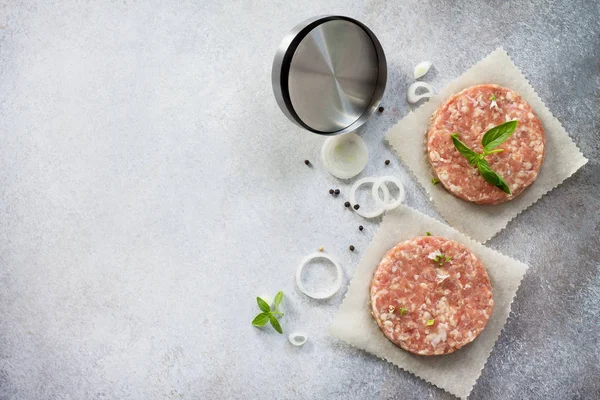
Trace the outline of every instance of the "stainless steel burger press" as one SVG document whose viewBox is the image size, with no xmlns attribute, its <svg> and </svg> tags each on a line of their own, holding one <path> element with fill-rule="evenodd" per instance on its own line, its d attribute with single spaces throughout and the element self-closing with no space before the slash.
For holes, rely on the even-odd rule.
<svg viewBox="0 0 600 400">
<path fill-rule="evenodd" d="M 385 89 L 387 78 L 387 68 L 385 55 L 380 43 L 372 31 L 360 22 L 348 17 L 331 15 L 312 18 L 303 22 L 295 27 L 285 36 L 276 53 L 272 70 L 272 84 L 277 103 L 285 115 L 294 123 L 314 133 L 325 135 L 334 135 L 353 131 L 366 122 L 377 108 Z"/>
</svg>

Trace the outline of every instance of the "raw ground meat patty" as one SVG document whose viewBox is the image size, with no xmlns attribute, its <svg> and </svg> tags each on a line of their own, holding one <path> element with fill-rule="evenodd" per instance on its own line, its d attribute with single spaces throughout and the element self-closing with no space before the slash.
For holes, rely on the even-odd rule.
<svg viewBox="0 0 600 400">
<path fill-rule="evenodd" d="M 474 340 L 483 330 L 492 312 L 493 307 L 492 288 L 487 272 L 475 255 L 460 243 L 440 237 L 432 236 L 422 236 L 400 243 L 386 253 L 375 271 L 370 291 L 371 305 L 371 312 L 386 337 L 393 343 L 407 351 L 421 355 L 438 355 L 451 353 Z M 440 252 L 451 259 L 441 266 L 434 259 Z"/>
<path fill-rule="evenodd" d="M 498 85 L 486 84 L 471 87 L 453 95 L 440 106 L 432 116 L 427 137 L 427 154 L 435 174 L 442 184 L 449 192 L 462 199 L 479 204 L 493 205 L 505 202 L 517 196 L 536 179 L 544 159 L 545 133 L 541 122 L 527 102 L 518 93 Z M 512 119 L 517 119 L 518 123 L 517 127 L 509 139 L 496 148 L 505 150 L 486 157 L 491 169 L 505 179 L 512 194 L 508 194 L 483 179 L 476 168 L 470 165 L 454 146 L 450 134 L 459 133 L 459 139 L 477 153 L 481 153 L 483 149 L 481 142 L 484 133 L 491 128 Z M 492 106 L 492 94 L 496 99 L 496 106 Z"/>
</svg>

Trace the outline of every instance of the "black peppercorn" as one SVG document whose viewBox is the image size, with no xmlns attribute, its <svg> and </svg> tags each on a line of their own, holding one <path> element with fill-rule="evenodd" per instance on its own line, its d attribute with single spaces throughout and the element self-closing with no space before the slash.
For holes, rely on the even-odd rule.
<svg viewBox="0 0 600 400">
<path fill-rule="evenodd" d="M 361 225 L 358 227 L 360 231 L 361 231 L 365 228 Z"/>
<path fill-rule="evenodd" d="M 330 189 L 329 192 L 332 196 L 334 194 L 334 190 L 332 189 Z"/>
<path fill-rule="evenodd" d="M 356 210 L 357 210 L 361 207 L 357 204 L 356 204 L 352 207 Z"/>
<path fill-rule="evenodd" d="M 350 207 L 350 202 L 346 201 L 344 204 L 345 207 Z"/>
<path fill-rule="evenodd" d="M 349 246 L 350 251 L 354 251 L 355 249 L 356 248 L 352 245 Z"/>
<path fill-rule="evenodd" d="M 386 166 L 390 164 L 390 160 L 385 160 L 385 164 Z"/>
<path fill-rule="evenodd" d="M 304 160 L 305 165 L 308 165 L 306 166 L 310 165 L 310 161 L 308 160 Z"/>
<path fill-rule="evenodd" d="M 340 194 L 340 190 L 339 189 L 335 189 L 334 193 L 336 194 L 334 195 L 339 195 Z"/>
<path fill-rule="evenodd" d="M 378 110 L 381 114 L 384 110 L 384 107 L 379 107 Z"/>
</svg>

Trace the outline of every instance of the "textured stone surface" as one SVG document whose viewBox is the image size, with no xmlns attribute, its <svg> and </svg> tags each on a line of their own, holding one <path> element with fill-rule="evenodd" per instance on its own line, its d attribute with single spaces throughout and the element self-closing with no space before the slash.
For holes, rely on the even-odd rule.
<svg viewBox="0 0 600 400">
<path fill-rule="evenodd" d="M 600 312 L 600 188 L 598 87 L 600 83 L 600 3 L 593 1 L 463 1 L 346 2 L 340 1 L 274 2 L 7 1 L 0 4 L 0 350 L 0 399 L 313 398 L 443 399 L 452 397 L 391 365 L 328 337 L 326 330 L 344 292 L 325 302 L 311 301 L 296 291 L 292 275 L 300 258 L 322 246 L 342 262 L 347 281 L 378 225 L 351 214 L 342 204 L 351 182 L 339 182 L 321 169 L 317 154 L 323 139 L 294 127 L 277 108 L 270 86 L 270 67 L 275 48 L 286 31 L 303 19 L 325 13 L 345 14 L 366 22 L 380 38 L 389 58 L 389 84 L 382 103 L 387 110 L 362 128 L 372 158 L 363 175 L 390 173 L 401 177 L 408 191 L 407 204 L 435 217 L 428 199 L 382 142 L 384 132 L 410 110 L 404 98 L 415 63 L 429 58 L 435 66 L 425 79 L 438 89 L 496 47 L 502 45 L 590 160 L 584 168 L 509 224 L 489 245 L 530 265 L 508 322 L 470 398 L 594 399 L 600 397 L 598 323 Z M 290 347 L 285 337 L 249 325 L 257 309 L 254 296 L 286 291 L 284 331 L 302 330 L 311 337 L 303 348 Z M 343 194 L 336 200 L 326 192 L 331 187 L 339 187 Z M 311 169 L 303 165 L 305 157 L 315 162 Z M 352 242 L 358 251 L 346 250 Z"/>
</svg>

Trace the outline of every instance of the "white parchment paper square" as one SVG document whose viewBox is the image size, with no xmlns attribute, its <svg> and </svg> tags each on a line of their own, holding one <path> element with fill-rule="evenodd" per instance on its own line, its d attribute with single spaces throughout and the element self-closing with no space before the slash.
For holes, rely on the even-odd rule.
<svg viewBox="0 0 600 400">
<path fill-rule="evenodd" d="M 569 177 L 587 162 L 558 120 L 554 117 L 522 73 L 514 64 L 503 49 L 497 49 L 448 85 L 426 103 L 408 115 L 387 132 L 386 138 L 401 159 L 410 169 L 429 194 L 441 216 L 451 225 L 472 238 L 484 243 L 504 228 L 516 216 Z M 425 139 L 430 117 L 440 104 L 453 94 L 467 87 L 486 83 L 493 83 L 515 90 L 531 105 L 542 122 L 546 133 L 545 159 L 536 181 L 515 199 L 501 205 L 489 206 L 476 205 L 457 198 L 449 193 L 440 185 L 433 185 L 431 181 L 433 174 L 426 155 L 426 144 Z"/>
<path fill-rule="evenodd" d="M 378 230 L 356 270 L 342 304 L 330 328 L 331 334 L 355 347 L 363 349 L 398 366 L 443 389 L 459 397 L 466 398 L 471 391 L 508 317 L 513 299 L 527 268 L 525 264 L 492 250 L 460 233 L 456 230 L 404 205 L 386 214 Z M 493 290 L 494 308 L 486 327 L 479 337 L 470 344 L 449 355 L 439 356 L 420 356 L 414 355 L 396 346 L 385 337 L 370 314 L 369 301 L 370 284 L 376 267 L 387 251 L 399 242 L 423 235 L 427 232 L 460 242 L 471 250 L 482 262 L 486 268 L 490 277 Z"/>
</svg>

